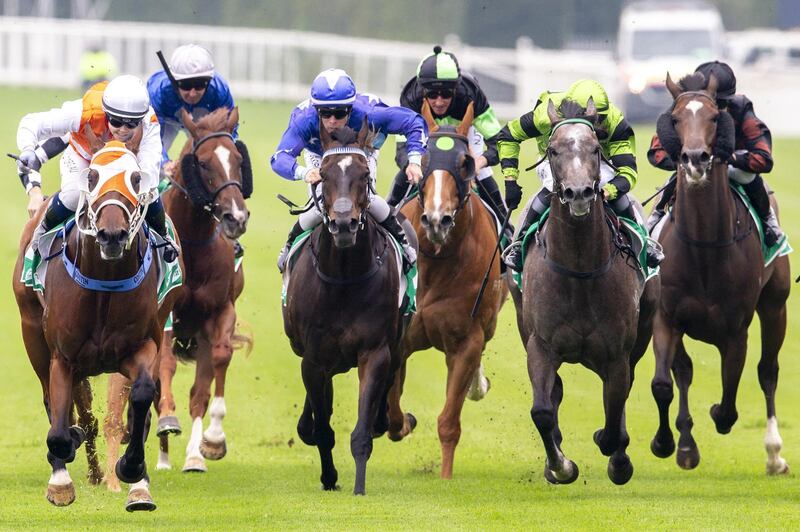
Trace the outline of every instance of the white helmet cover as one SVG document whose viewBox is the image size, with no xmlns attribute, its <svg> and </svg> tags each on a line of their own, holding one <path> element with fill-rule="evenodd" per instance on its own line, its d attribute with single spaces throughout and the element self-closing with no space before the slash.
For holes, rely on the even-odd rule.
<svg viewBox="0 0 800 532">
<path fill-rule="evenodd" d="M 124 118 L 143 118 L 148 111 L 150 102 L 147 90 L 141 79 L 131 75 L 120 75 L 109 82 L 103 93 L 102 102 L 104 111 L 111 115 Z"/>
<path fill-rule="evenodd" d="M 172 73 L 175 79 L 179 80 L 205 77 L 210 78 L 214 76 L 214 66 L 211 54 L 208 50 L 201 46 L 194 44 L 189 44 L 178 47 L 172 54 L 169 66 Z"/>
</svg>

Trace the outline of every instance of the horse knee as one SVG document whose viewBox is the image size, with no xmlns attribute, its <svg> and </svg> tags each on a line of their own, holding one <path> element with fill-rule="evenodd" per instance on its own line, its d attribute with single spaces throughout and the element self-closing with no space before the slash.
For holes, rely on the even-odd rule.
<svg viewBox="0 0 800 532">
<path fill-rule="evenodd" d="M 232 359 L 232 347 L 228 341 L 212 344 L 212 364 L 214 368 L 227 367 Z"/>
<path fill-rule="evenodd" d="M 540 433 L 544 433 L 552 431 L 555 427 L 555 421 L 552 409 L 539 409 L 531 408 L 531 418 Z"/>
<path fill-rule="evenodd" d="M 460 423 L 457 419 L 454 423 L 449 423 L 449 422 L 440 418 L 438 422 L 438 433 L 441 444 L 455 445 L 460 441 L 461 429 Z"/>
<path fill-rule="evenodd" d="M 674 397 L 674 392 L 672 384 L 654 379 L 651 384 L 651 388 L 652 394 L 657 403 L 664 403 L 668 404 L 671 403 Z"/>
<path fill-rule="evenodd" d="M 134 384 L 131 390 L 130 398 L 130 402 L 134 410 L 148 410 L 155 396 L 156 388 L 154 381 L 146 375 L 142 375 Z"/>
</svg>

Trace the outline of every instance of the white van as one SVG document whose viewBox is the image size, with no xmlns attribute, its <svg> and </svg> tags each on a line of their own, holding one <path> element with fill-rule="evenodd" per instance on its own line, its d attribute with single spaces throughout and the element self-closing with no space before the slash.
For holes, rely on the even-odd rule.
<svg viewBox="0 0 800 532">
<path fill-rule="evenodd" d="M 621 81 L 622 93 L 621 102 L 627 118 L 631 121 L 651 121 L 669 106 L 671 99 L 665 88 L 665 80 L 668 70 L 674 80 L 693 71 L 701 63 L 715 59 L 724 60 L 725 53 L 724 29 L 719 12 L 709 4 L 694 2 L 636 2 L 626 7 L 621 13 L 617 45 L 617 58 Z"/>
</svg>

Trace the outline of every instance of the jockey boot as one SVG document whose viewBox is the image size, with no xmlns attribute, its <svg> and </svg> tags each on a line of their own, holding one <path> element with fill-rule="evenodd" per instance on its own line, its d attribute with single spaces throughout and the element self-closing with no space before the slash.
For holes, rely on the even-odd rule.
<svg viewBox="0 0 800 532">
<path fill-rule="evenodd" d="M 508 214 L 502 195 L 494 178 L 490 176 L 482 180 L 478 181 L 478 191 L 479 195 L 492 209 L 501 224 L 504 222 Z M 506 226 L 506 236 L 510 242 L 513 237 L 514 229 L 513 225 L 509 222 Z"/>
<path fill-rule="evenodd" d="M 168 264 L 173 262 L 177 259 L 180 249 L 170 236 L 166 224 L 166 216 L 162 201 L 159 198 L 149 206 L 147 212 L 145 219 L 149 227 L 164 239 L 163 250 L 163 258 Z"/>
<path fill-rule="evenodd" d="M 389 194 L 386 199 L 386 202 L 393 208 L 400 204 L 405 198 L 410 189 L 405 172 L 403 170 L 399 170 L 394 179 Z"/>
<path fill-rule="evenodd" d="M 289 233 L 288 238 L 286 243 L 279 253 L 277 264 L 279 270 L 282 274 L 285 269 L 289 251 L 296 238 L 300 236 L 304 231 L 299 221 L 294 224 Z"/>
<path fill-rule="evenodd" d="M 765 246 L 770 247 L 774 245 L 783 237 L 783 233 L 778 223 L 777 217 L 770 205 L 768 193 L 761 175 L 756 175 L 752 182 L 742 186 L 762 222 L 764 233 Z"/>
<path fill-rule="evenodd" d="M 618 216 L 621 216 L 632 220 L 638 224 L 639 223 L 636 214 L 634 204 L 627 198 L 626 194 L 614 201 L 609 202 L 609 204 Z M 648 267 L 653 268 L 657 267 L 665 258 L 662 247 L 658 241 L 647 237 L 646 244 L 646 262 Z M 654 215 L 651 212 L 651 217 Z"/>
<path fill-rule="evenodd" d="M 61 201 L 58 192 L 48 206 L 42 218 L 41 222 L 36 228 L 31 239 L 31 246 L 35 254 L 39 253 L 38 247 L 40 237 L 52 229 L 65 222 L 70 216 L 74 215 L 74 211 L 65 206 Z"/>
<path fill-rule="evenodd" d="M 663 188 L 659 199 L 645 223 L 645 227 L 649 233 L 651 233 L 660 220 L 666 215 L 666 207 L 674 195 L 677 183 L 676 175 L 674 172 L 666 184 Z"/>
<path fill-rule="evenodd" d="M 233 241 L 234 247 L 234 258 L 237 259 L 243 257 L 244 253 L 244 247 L 243 247 L 238 239 L 237 239 Z"/>
<path fill-rule="evenodd" d="M 403 270 L 406 274 L 417 261 L 416 251 L 410 244 L 406 238 L 403 228 L 394 215 L 390 213 L 388 217 L 382 222 L 378 223 L 382 227 L 401 244 L 404 252 L 404 265 Z"/>
<path fill-rule="evenodd" d="M 521 272 L 523 268 L 523 252 L 522 247 L 525 235 L 533 224 L 539 222 L 542 215 L 549 205 L 550 191 L 543 187 L 538 193 L 527 212 L 522 224 L 517 232 L 516 237 L 503 253 L 502 258 L 505 264 L 514 271 Z"/>
</svg>

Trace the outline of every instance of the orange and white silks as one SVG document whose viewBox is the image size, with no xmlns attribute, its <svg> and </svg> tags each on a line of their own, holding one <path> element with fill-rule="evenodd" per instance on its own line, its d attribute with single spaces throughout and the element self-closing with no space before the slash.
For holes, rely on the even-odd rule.
<svg viewBox="0 0 800 532">
<path fill-rule="evenodd" d="M 92 159 L 91 146 L 85 132 L 85 127 L 88 124 L 97 138 L 103 141 L 108 141 L 111 137 L 105 113 L 102 104 L 102 96 L 109 81 L 102 81 L 92 86 L 84 95 L 82 99 L 83 107 L 78 132 L 71 132 L 69 143 L 76 152 L 88 161 Z"/>
</svg>

